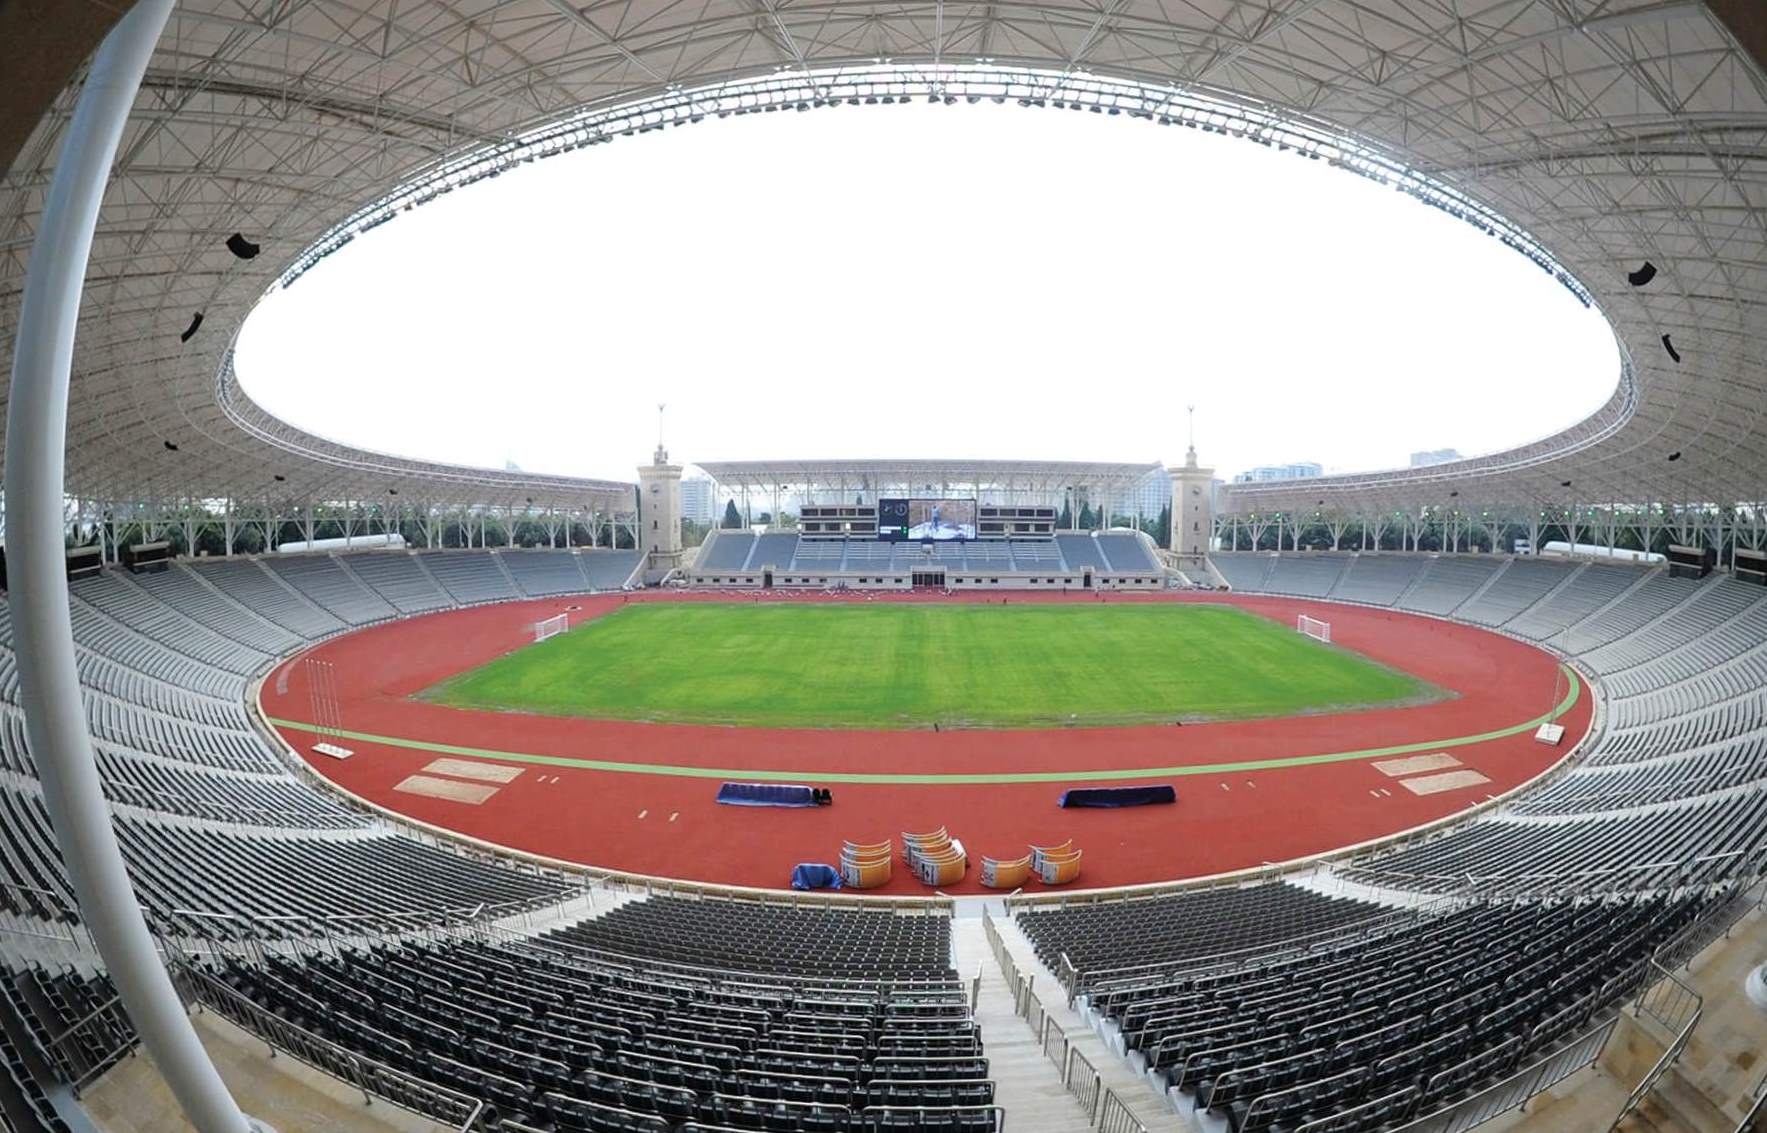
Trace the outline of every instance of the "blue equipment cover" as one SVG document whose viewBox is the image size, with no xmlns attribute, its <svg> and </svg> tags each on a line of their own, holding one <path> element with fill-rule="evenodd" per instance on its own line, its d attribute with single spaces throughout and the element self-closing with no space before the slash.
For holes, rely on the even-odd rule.
<svg viewBox="0 0 1767 1133">
<path fill-rule="evenodd" d="M 725 782 L 719 789 L 716 800 L 720 804 L 744 806 L 806 807 L 817 806 L 813 790 L 810 786 L 767 783 L 745 783 Z"/>
<path fill-rule="evenodd" d="M 829 888 L 840 889 L 843 883 L 839 872 L 827 864 L 813 863 L 800 863 L 794 868 L 791 878 L 791 887 L 795 890 L 805 890 Z"/>
<path fill-rule="evenodd" d="M 1169 785 L 1152 786 L 1072 789 L 1063 793 L 1058 801 L 1060 807 L 1116 808 L 1149 805 L 1173 804 L 1176 800 L 1175 789 Z"/>
</svg>

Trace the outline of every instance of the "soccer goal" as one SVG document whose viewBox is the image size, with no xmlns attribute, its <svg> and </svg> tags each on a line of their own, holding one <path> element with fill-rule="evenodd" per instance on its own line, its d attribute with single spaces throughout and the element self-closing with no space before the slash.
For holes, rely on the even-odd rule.
<svg viewBox="0 0 1767 1133">
<path fill-rule="evenodd" d="M 1331 639 L 1331 627 L 1330 623 L 1304 615 L 1298 615 L 1296 627 L 1298 632 L 1324 643 L 1329 643 Z"/>
<path fill-rule="evenodd" d="M 568 628 L 568 615 L 560 614 L 535 623 L 534 626 L 536 643 L 542 642 L 553 636 L 564 633 Z"/>
</svg>

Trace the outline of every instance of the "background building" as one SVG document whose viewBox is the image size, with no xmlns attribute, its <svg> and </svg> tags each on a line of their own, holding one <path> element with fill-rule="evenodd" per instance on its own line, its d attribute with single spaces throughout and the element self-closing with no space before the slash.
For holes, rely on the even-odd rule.
<svg viewBox="0 0 1767 1133">
<path fill-rule="evenodd" d="M 1323 468 L 1319 463 L 1302 461 L 1278 465 L 1258 466 L 1235 475 L 1234 483 L 1257 483 L 1271 481 L 1320 477 L 1323 473 Z"/>
<path fill-rule="evenodd" d="M 683 478 L 680 484 L 681 518 L 690 523 L 709 524 L 718 516 L 718 497 L 716 483 L 710 478 L 703 475 L 698 475 Z"/>
</svg>

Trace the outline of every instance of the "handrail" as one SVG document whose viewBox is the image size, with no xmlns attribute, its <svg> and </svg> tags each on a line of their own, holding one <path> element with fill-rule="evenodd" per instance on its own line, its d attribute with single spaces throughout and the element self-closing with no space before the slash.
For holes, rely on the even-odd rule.
<svg viewBox="0 0 1767 1133">
<path fill-rule="evenodd" d="M 167 955 L 167 965 L 185 1000 L 207 1007 L 257 1036 L 269 1049 L 272 1058 L 280 1051 L 340 1080 L 362 1093 L 366 1104 L 376 1097 L 419 1115 L 453 1124 L 462 1133 L 472 1131 L 488 1108 L 486 1100 L 421 1079 L 389 1065 L 367 1057 L 281 1018 L 179 955 Z"/>
<path fill-rule="evenodd" d="M 1097 1133 L 1148 1133 L 1147 1126 L 1138 1119 L 1112 1088 L 1105 1087 L 1099 1102 L 1096 1124 Z"/>
<path fill-rule="evenodd" d="M 1440 1109 L 1414 1118 L 1393 1133 L 1452 1133 L 1472 1127 L 1523 1105 L 1534 1096 L 1596 1061 L 1617 1024 L 1619 1016 L 1611 1015 L 1602 1022 L 1525 1067 L 1518 1069 L 1496 1082 Z"/>
<path fill-rule="evenodd" d="M 1767 1075 L 1765 1073 L 1753 1092 L 1753 1103 L 1740 1121 L 1734 1133 L 1767 1133 Z"/>
<path fill-rule="evenodd" d="M 1631 1091 L 1622 1107 L 1608 1127 L 1608 1133 L 1615 1133 L 1669 1071 L 1689 1044 L 1703 1013 L 1703 999 L 1698 992 L 1653 958 L 1647 971 L 1653 970 L 1658 976 L 1640 992 L 1635 1002 L 1636 1016 L 1652 1019 L 1672 1035 L 1662 1054 Z"/>
</svg>

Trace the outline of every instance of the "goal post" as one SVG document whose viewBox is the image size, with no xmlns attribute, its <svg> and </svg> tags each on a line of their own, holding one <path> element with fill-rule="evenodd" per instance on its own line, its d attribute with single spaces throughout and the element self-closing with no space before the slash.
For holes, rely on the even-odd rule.
<svg viewBox="0 0 1767 1133">
<path fill-rule="evenodd" d="M 535 643 L 543 642 L 551 637 L 564 633 L 568 628 L 568 615 L 560 614 L 534 623 Z"/>
<path fill-rule="evenodd" d="M 1313 618 L 1303 614 L 1297 616 L 1296 631 L 1324 643 L 1329 643 L 1331 639 L 1331 626 L 1329 622 Z"/>
</svg>

